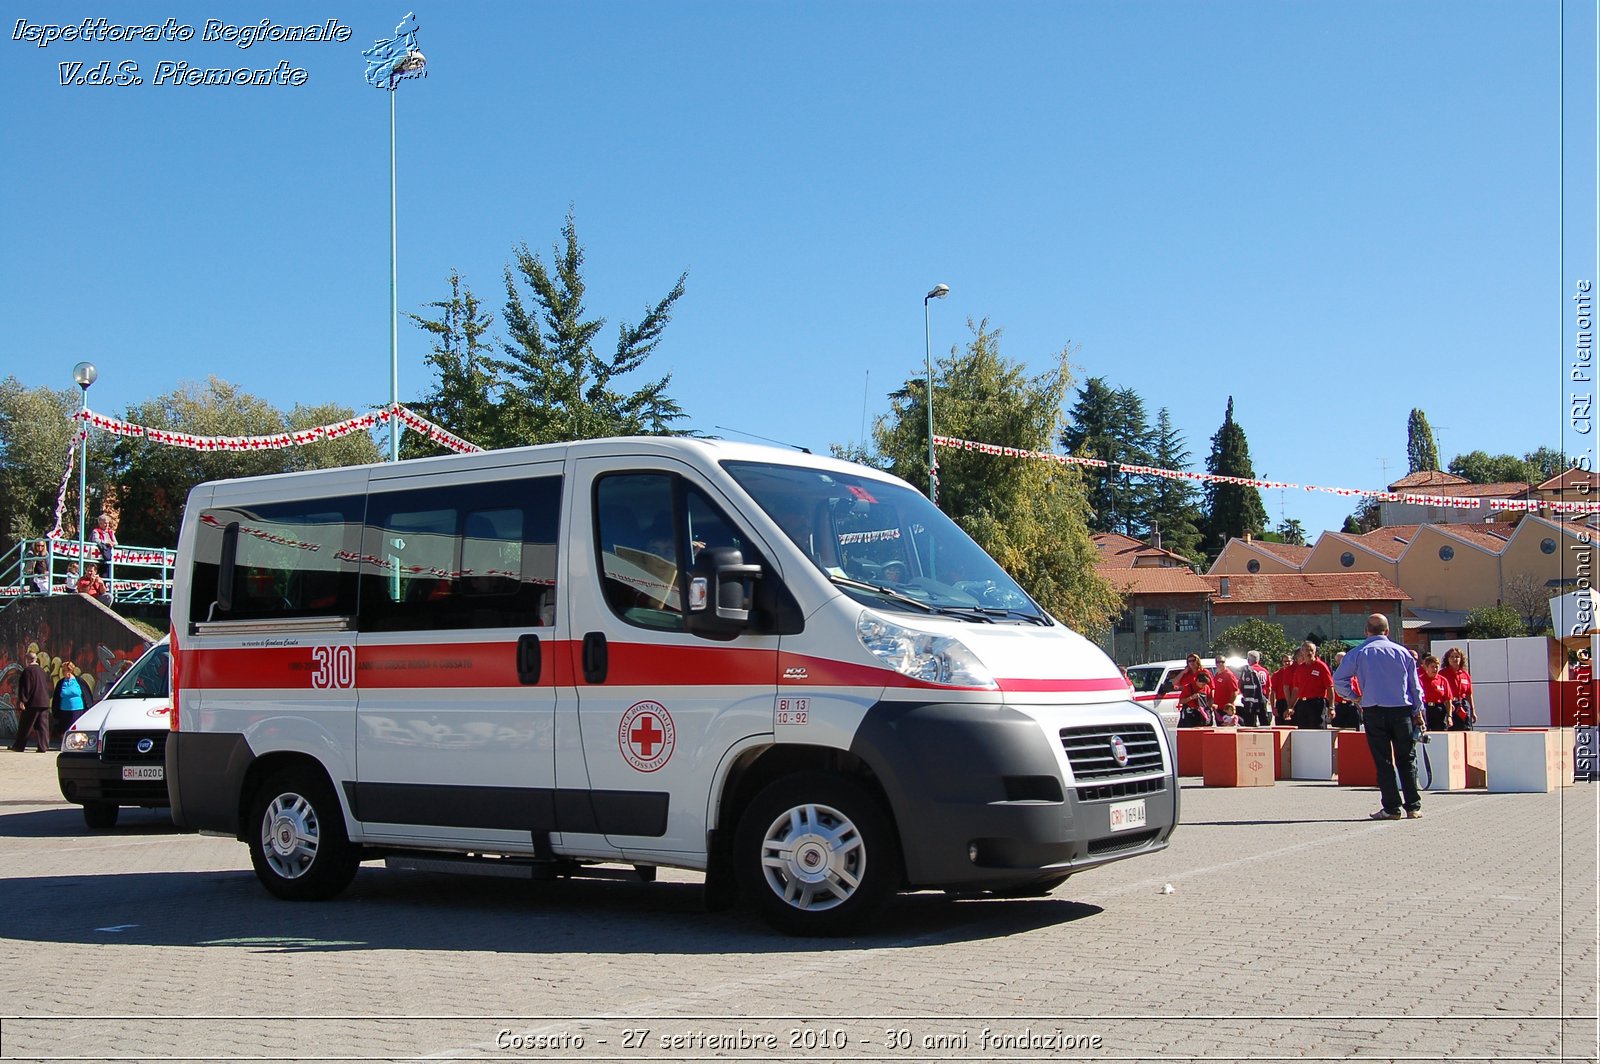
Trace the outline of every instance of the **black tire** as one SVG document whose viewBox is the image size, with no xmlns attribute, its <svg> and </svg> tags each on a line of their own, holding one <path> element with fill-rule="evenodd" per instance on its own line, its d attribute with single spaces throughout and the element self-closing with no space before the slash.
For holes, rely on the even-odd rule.
<svg viewBox="0 0 1600 1064">
<path fill-rule="evenodd" d="M 764 788 L 746 808 L 735 832 L 733 857 L 741 896 L 752 902 L 765 920 L 779 930 L 792 935 L 823 936 L 846 934 L 859 929 L 882 908 L 903 882 L 903 868 L 898 840 L 887 812 L 877 798 L 857 783 L 828 773 L 812 772 L 783 777 Z"/>
<path fill-rule="evenodd" d="M 117 824 L 119 813 L 119 807 L 113 804 L 96 802 L 84 804 L 83 809 L 83 815 L 86 826 L 92 830 L 110 830 Z"/>
<path fill-rule="evenodd" d="M 306 768 L 290 768 L 268 776 L 256 793 L 245 829 L 253 866 L 258 878 L 269 892 L 285 900 L 323 900 L 336 896 L 351 882 L 359 865 L 358 851 L 349 842 L 343 812 L 333 790 L 321 772 Z"/>
</svg>

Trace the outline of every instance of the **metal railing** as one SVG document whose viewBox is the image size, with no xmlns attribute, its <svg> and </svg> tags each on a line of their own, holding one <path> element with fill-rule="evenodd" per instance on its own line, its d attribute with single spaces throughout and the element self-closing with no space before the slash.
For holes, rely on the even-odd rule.
<svg viewBox="0 0 1600 1064">
<path fill-rule="evenodd" d="M 176 555 L 173 549 L 118 544 L 113 546 L 109 563 L 105 562 L 100 543 L 62 539 L 41 538 L 19 541 L 0 561 L 0 603 L 24 595 L 75 593 L 77 579 L 83 563 L 92 562 L 101 566 L 101 574 L 113 601 L 128 603 L 168 603 L 171 599 L 172 576 Z M 44 562 L 47 591 L 36 591 L 33 580 L 38 562 Z"/>
</svg>

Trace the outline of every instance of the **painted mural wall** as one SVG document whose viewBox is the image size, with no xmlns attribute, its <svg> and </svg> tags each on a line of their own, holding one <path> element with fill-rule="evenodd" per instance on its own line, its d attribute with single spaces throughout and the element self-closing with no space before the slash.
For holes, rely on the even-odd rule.
<svg viewBox="0 0 1600 1064">
<path fill-rule="evenodd" d="M 36 651 L 53 685 L 61 678 L 63 664 L 70 659 L 77 667 L 94 700 L 154 642 L 145 633 L 100 604 L 82 596 L 65 594 L 14 599 L 0 613 L 0 733 L 14 734 L 15 682 L 30 650 Z"/>
</svg>

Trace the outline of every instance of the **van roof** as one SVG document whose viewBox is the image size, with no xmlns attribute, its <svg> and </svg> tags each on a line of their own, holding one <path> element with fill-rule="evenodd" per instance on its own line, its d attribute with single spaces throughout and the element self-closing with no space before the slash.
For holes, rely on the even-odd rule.
<svg viewBox="0 0 1600 1064">
<path fill-rule="evenodd" d="M 551 461 L 574 457 L 599 457 L 627 455 L 697 457 L 706 462 L 737 461 L 762 462 L 826 470 L 899 482 L 892 474 L 836 458 L 788 448 L 698 437 L 631 436 L 613 437 L 411 459 L 401 463 L 406 470 L 420 472 L 444 468 L 477 469 L 519 465 L 532 461 Z M 375 463 L 208 481 L 206 485 L 219 486 L 299 477 L 316 479 L 338 473 L 362 471 L 379 472 L 395 468 L 396 462 Z"/>
</svg>

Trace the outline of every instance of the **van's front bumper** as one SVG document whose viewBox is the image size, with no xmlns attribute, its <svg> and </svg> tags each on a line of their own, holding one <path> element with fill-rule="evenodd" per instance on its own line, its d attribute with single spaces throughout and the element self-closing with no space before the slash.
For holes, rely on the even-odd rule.
<svg viewBox="0 0 1600 1064">
<path fill-rule="evenodd" d="M 1029 715 L 1003 706 L 953 703 L 879 703 L 861 723 L 851 750 L 873 768 L 890 801 L 901 840 L 910 888 L 1003 889 L 1052 880 L 1105 863 L 1163 849 L 1178 820 L 1179 800 L 1175 767 L 1157 719 L 1126 719 L 1099 726 L 1111 736 L 1135 745 L 1152 744 L 1159 753 L 1155 767 L 1092 780 L 1076 778 L 1058 732 Z"/>
<path fill-rule="evenodd" d="M 91 753 L 60 753 L 57 760 L 58 783 L 63 796 L 67 801 L 81 805 L 100 804 L 157 808 L 168 806 L 169 800 L 165 779 L 124 779 L 124 766 L 147 773 L 151 762 L 128 762 L 103 760 L 100 755 Z"/>
</svg>

